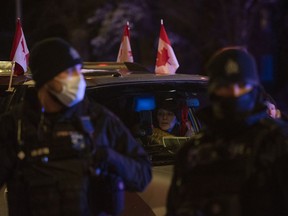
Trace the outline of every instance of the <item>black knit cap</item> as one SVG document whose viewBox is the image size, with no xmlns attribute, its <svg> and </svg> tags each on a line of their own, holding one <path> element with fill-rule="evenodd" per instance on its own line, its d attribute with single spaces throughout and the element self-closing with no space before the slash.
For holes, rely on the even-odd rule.
<svg viewBox="0 0 288 216">
<path fill-rule="evenodd" d="M 207 72 L 209 79 L 208 88 L 209 92 L 213 91 L 216 87 L 236 83 L 250 84 L 254 86 L 259 86 L 259 79 L 255 59 L 245 48 L 241 47 L 228 47 L 223 49 L 222 49 L 212 56 L 207 65 Z"/>
<path fill-rule="evenodd" d="M 38 89 L 44 85 L 44 84 L 52 79 L 56 76 L 61 72 L 65 70 L 78 64 L 82 64 L 82 59 L 78 53 L 69 43 L 64 40 L 60 38 L 49 38 L 35 44 L 35 45 L 31 51 L 29 59 L 29 64 L 33 79 L 34 79 L 36 88 Z"/>
</svg>

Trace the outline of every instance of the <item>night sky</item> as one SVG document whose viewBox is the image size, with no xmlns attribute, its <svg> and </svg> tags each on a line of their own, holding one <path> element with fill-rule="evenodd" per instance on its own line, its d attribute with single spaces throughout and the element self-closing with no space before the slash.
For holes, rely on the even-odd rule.
<svg viewBox="0 0 288 216">
<path fill-rule="evenodd" d="M 164 20 L 165 27 L 180 65 L 177 73 L 196 73 L 205 74 L 205 64 L 211 55 L 218 49 L 226 46 L 235 45 L 245 46 L 256 58 L 258 64 L 259 74 L 264 87 L 272 94 L 283 108 L 287 110 L 287 106 L 284 102 L 286 95 L 286 89 L 288 78 L 288 63 L 286 59 L 288 48 L 287 37 L 288 17 L 287 9 L 288 2 L 284 0 L 264 0 L 260 1 L 246 0 L 181 0 L 132 0 L 128 1 L 120 0 L 111 1 L 107 0 L 64 0 L 60 1 L 56 0 L 24 0 L 22 6 L 21 19 L 24 33 L 29 48 L 32 48 L 34 43 L 46 37 L 59 36 L 71 42 L 78 50 L 85 61 L 115 61 L 119 47 L 124 25 L 128 20 L 131 25 L 130 33 L 132 50 L 135 61 L 149 68 L 153 68 L 155 64 L 160 23 L 160 19 Z M 14 35 L 16 18 L 15 11 L 15 1 L 10 0 L 3 3 L 2 7 L 6 9 L 0 13 L 0 60 L 8 60 Z"/>
</svg>

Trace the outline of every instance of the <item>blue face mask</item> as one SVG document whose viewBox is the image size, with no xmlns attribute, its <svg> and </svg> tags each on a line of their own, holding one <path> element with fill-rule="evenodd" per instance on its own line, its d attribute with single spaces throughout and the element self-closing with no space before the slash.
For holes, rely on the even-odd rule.
<svg viewBox="0 0 288 216">
<path fill-rule="evenodd" d="M 211 98 L 213 112 L 216 117 L 222 119 L 228 119 L 235 120 L 240 119 L 248 115 L 254 109 L 257 99 L 257 90 L 254 88 L 253 90 L 249 92 L 238 97 L 222 97 L 213 95 Z"/>
</svg>

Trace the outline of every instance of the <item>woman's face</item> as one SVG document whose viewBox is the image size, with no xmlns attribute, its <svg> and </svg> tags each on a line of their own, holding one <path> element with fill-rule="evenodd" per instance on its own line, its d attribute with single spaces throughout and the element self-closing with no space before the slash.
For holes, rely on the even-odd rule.
<svg viewBox="0 0 288 216">
<path fill-rule="evenodd" d="M 171 111 L 160 108 L 157 112 L 157 118 L 160 129 L 165 131 L 170 132 L 173 128 L 175 125 L 177 121 L 175 114 Z"/>
<path fill-rule="evenodd" d="M 267 109 L 267 113 L 271 116 L 269 117 L 276 118 L 277 118 L 277 110 L 274 104 L 270 103 L 271 102 L 266 102 Z"/>
</svg>

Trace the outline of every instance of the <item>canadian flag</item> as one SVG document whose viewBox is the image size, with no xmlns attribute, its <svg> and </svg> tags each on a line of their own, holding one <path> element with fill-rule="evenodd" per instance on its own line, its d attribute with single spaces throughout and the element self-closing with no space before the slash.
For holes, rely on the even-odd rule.
<svg viewBox="0 0 288 216">
<path fill-rule="evenodd" d="M 179 66 L 178 61 L 175 55 L 163 24 L 163 20 L 161 20 L 160 36 L 159 39 L 157 57 L 156 62 L 155 73 L 158 74 L 175 74 L 177 69 Z"/>
<path fill-rule="evenodd" d="M 133 57 L 130 42 L 129 22 L 128 21 L 124 28 L 124 31 L 121 43 L 120 48 L 118 53 L 117 62 L 133 62 Z"/>
<path fill-rule="evenodd" d="M 10 55 L 10 59 L 11 61 L 15 61 L 14 72 L 14 74 L 19 75 L 20 75 L 27 71 L 28 62 L 29 58 L 29 51 L 27 47 L 26 41 L 24 35 L 20 21 L 19 17 L 17 20 L 16 27 L 16 31 L 14 37 L 12 48 Z"/>
</svg>

